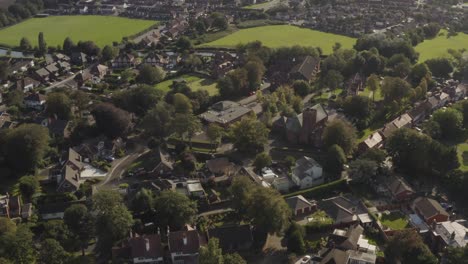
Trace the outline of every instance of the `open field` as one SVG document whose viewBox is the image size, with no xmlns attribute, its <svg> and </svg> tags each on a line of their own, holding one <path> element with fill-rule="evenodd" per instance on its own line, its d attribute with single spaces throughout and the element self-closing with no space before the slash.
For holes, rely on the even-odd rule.
<svg viewBox="0 0 468 264">
<path fill-rule="evenodd" d="M 458 145 L 457 146 L 457 154 L 460 165 L 459 169 L 463 171 L 468 171 L 468 145 L 467 143 L 463 143 Z"/>
<path fill-rule="evenodd" d="M 157 23 L 155 21 L 131 19 L 111 16 L 52 16 L 45 18 L 32 18 L 10 27 L 0 30 L 0 44 L 11 46 L 18 46 L 21 38 L 26 37 L 30 40 L 33 46 L 37 45 L 37 40 L 39 32 L 43 32 L 46 41 L 49 46 L 53 46 L 62 45 L 65 38 L 70 37 L 74 42 L 91 40 L 95 42 L 98 46 L 102 47 L 108 44 L 110 45 L 115 41 L 120 42 L 123 37 L 130 36 L 140 32 Z"/>
<path fill-rule="evenodd" d="M 404 229 L 408 227 L 408 221 L 405 216 L 400 213 L 397 212 L 393 212 L 389 214 L 388 215 L 384 214 L 381 216 L 380 221 L 383 225 L 393 230 L 400 230 Z"/>
<path fill-rule="evenodd" d="M 468 48 L 468 34 L 462 33 L 458 33 L 458 35 L 453 37 L 447 38 L 447 30 L 442 30 L 436 38 L 430 40 L 426 40 L 416 46 L 416 51 L 420 53 L 419 61 L 423 62 L 429 59 L 440 57 L 445 57 L 449 56 L 447 51 L 449 48 L 457 50 L 464 48 Z"/>
<path fill-rule="evenodd" d="M 170 91 L 170 87 L 173 83 L 174 80 L 182 79 L 186 81 L 188 86 L 192 89 L 192 91 L 202 90 L 206 90 L 209 94 L 211 96 L 218 94 L 218 91 L 216 87 L 216 83 L 214 80 L 201 78 L 197 76 L 191 75 L 182 75 L 182 76 L 172 79 L 167 80 L 160 83 L 156 84 L 156 88 L 166 92 Z"/>
<path fill-rule="evenodd" d="M 274 25 L 272 26 L 265 26 L 252 28 L 242 29 L 232 34 L 212 42 L 202 44 L 201 47 L 234 47 L 238 44 L 242 43 L 246 43 L 259 40 L 266 46 L 274 48 L 297 45 L 304 46 L 320 47 L 325 55 L 332 53 L 332 48 L 334 44 L 338 42 L 342 44 L 343 48 L 351 48 L 355 43 L 356 39 L 349 37 L 328 33 L 287 25 Z"/>
</svg>

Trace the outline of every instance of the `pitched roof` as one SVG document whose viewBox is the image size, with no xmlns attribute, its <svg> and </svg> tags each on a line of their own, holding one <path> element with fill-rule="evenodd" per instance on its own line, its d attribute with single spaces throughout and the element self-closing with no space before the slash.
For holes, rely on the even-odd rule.
<svg viewBox="0 0 468 264">
<path fill-rule="evenodd" d="M 157 234 L 152 234 L 150 235 L 146 235 L 130 238 L 128 242 L 131 249 L 131 258 L 163 258 L 163 247 L 161 243 L 161 237 Z"/>
<path fill-rule="evenodd" d="M 306 199 L 301 195 L 296 195 L 298 196 L 293 196 L 285 199 L 286 201 L 286 202 L 291 209 L 295 211 L 297 210 L 306 208 L 311 207 L 314 205 Z"/>
<path fill-rule="evenodd" d="M 313 77 L 316 66 L 320 63 L 320 58 L 313 57 L 311 56 L 306 56 L 300 63 L 293 67 L 293 68 L 290 73 L 298 73 L 308 80 L 312 79 Z"/>
<path fill-rule="evenodd" d="M 198 232 L 195 230 L 191 230 L 187 231 L 183 231 L 171 232 L 170 231 L 168 241 L 169 245 L 169 249 L 171 253 L 181 252 L 183 254 L 196 254 L 201 246 L 200 238 Z M 185 237 L 186 243 L 183 242 Z"/>
<path fill-rule="evenodd" d="M 304 156 L 297 160 L 293 169 L 293 174 L 299 178 L 302 179 L 306 177 L 307 175 L 305 172 L 310 169 L 314 167 L 321 167 L 321 165 L 311 157 Z"/>
<path fill-rule="evenodd" d="M 383 139 L 380 133 L 379 132 L 375 132 L 372 134 L 368 136 L 363 142 L 368 148 L 372 148 L 380 144 L 383 140 Z"/>
<path fill-rule="evenodd" d="M 412 188 L 402 179 L 399 177 L 392 177 L 392 180 L 388 183 L 388 187 L 390 191 L 393 195 L 397 195 L 405 191 L 414 192 Z"/>
<path fill-rule="evenodd" d="M 348 250 L 349 249 L 356 249 L 358 244 L 358 241 L 364 230 L 362 226 L 358 225 L 355 225 L 348 228 L 347 230 L 335 229 L 333 233 L 330 237 L 330 239 L 336 243 L 335 246 L 344 249 Z"/>
<path fill-rule="evenodd" d="M 239 226 L 227 226 L 215 228 L 208 230 L 208 238 L 210 239 L 214 237 L 219 239 L 219 244 L 222 249 L 226 251 L 229 250 L 233 250 L 237 249 L 241 246 L 246 244 L 253 243 L 253 237 L 250 225 L 241 225 Z"/>
<path fill-rule="evenodd" d="M 331 249 L 326 255 L 320 262 L 320 264 L 347 264 L 348 262 L 348 254 L 344 251 L 337 249 Z"/>
<path fill-rule="evenodd" d="M 418 209 L 425 219 L 427 219 L 434 216 L 439 214 L 449 216 L 449 215 L 441 205 L 436 200 L 425 197 L 420 197 L 414 200 L 414 207 Z"/>
<path fill-rule="evenodd" d="M 350 200 L 352 199 L 342 196 L 337 196 L 331 198 L 320 201 L 319 206 L 324 211 L 332 218 L 333 218 L 336 223 L 349 223 L 358 220 L 357 214 L 367 213 L 366 209 L 361 206 L 358 201 Z"/>
<path fill-rule="evenodd" d="M 402 115 L 393 120 L 392 122 L 397 128 L 401 128 L 411 123 L 412 119 L 409 115 L 409 114 L 406 113 Z"/>
</svg>

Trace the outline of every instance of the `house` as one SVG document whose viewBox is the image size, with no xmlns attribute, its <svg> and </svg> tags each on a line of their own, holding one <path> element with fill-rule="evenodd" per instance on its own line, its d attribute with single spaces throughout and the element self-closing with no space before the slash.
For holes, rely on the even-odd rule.
<svg viewBox="0 0 468 264">
<path fill-rule="evenodd" d="M 48 82 L 50 79 L 50 72 L 46 70 L 48 69 L 42 68 L 40 68 L 34 72 L 35 78 L 42 81 L 43 82 Z"/>
<path fill-rule="evenodd" d="M 108 74 L 108 67 L 104 65 L 100 64 L 93 66 L 91 70 L 91 74 L 92 74 L 100 78 L 100 79 L 104 78 L 104 76 Z"/>
<path fill-rule="evenodd" d="M 11 116 L 11 115 L 5 112 L 0 112 L 0 130 L 5 129 L 7 129 L 15 127 L 17 124 L 17 122 L 12 121 Z"/>
<path fill-rule="evenodd" d="M 46 96 L 43 95 L 38 93 L 32 93 L 30 94 L 24 98 L 24 103 L 27 108 L 29 108 L 37 110 L 41 110 L 44 108 L 46 101 Z"/>
<path fill-rule="evenodd" d="M 318 147 L 321 143 L 322 133 L 325 126 L 328 120 L 328 114 L 321 104 L 318 104 L 311 107 L 304 109 L 302 113 L 289 118 L 284 119 L 280 118 L 277 122 L 286 122 L 283 124 L 275 124 L 275 126 L 285 128 L 286 139 L 293 144 L 310 144 Z"/>
<path fill-rule="evenodd" d="M 384 125 L 384 127 L 379 131 L 382 136 L 384 140 L 388 139 L 395 131 L 399 129 L 404 127 L 408 127 L 412 125 L 412 119 L 411 117 L 407 112 L 388 123 Z"/>
<path fill-rule="evenodd" d="M 69 62 L 65 61 L 58 61 L 56 64 L 56 66 L 59 70 L 61 73 L 65 73 L 70 71 L 71 70 L 71 66 Z"/>
<path fill-rule="evenodd" d="M 154 67 L 159 66 L 159 67 L 163 67 L 168 63 L 167 59 L 162 56 L 162 55 L 151 53 L 144 58 L 143 62 L 144 64 L 148 64 Z"/>
<path fill-rule="evenodd" d="M 271 184 L 272 186 L 273 187 L 280 192 L 285 193 L 289 191 L 290 187 L 290 180 L 285 176 L 281 177 L 279 177 L 274 179 Z"/>
<path fill-rule="evenodd" d="M 76 75 L 74 79 L 77 83 L 79 87 L 83 86 L 86 82 L 92 80 L 93 76 L 88 70 L 84 70 L 82 71 Z"/>
<path fill-rule="evenodd" d="M 446 92 L 442 92 L 439 94 L 435 95 L 435 97 L 439 100 L 438 107 L 439 108 L 443 107 L 444 106 L 450 101 L 450 97 L 449 94 L 445 93 Z"/>
<path fill-rule="evenodd" d="M 416 194 L 406 181 L 399 177 L 393 176 L 395 177 L 390 177 L 390 178 L 387 182 L 387 187 L 394 200 L 399 202 L 403 201 L 407 201 L 411 199 Z"/>
<path fill-rule="evenodd" d="M 163 246 L 161 242 L 161 238 L 159 234 L 152 234 L 148 235 L 144 235 L 140 236 L 136 235 L 128 239 L 125 244 L 121 247 L 114 247 L 112 250 L 113 259 L 126 259 L 131 261 L 131 263 L 146 263 L 157 264 L 164 263 L 163 259 L 164 253 Z"/>
<path fill-rule="evenodd" d="M 461 248 L 468 246 L 468 224 L 466 220 L 457 220 L 455 221 L 446 221 L 432 224 L 432 237 L 433 245 L 439 253 L 444 250 L 448 247 Z"/>
<path fill-rule="evenodd" d="M 84 165 L 82 156 L 72 148 L 69 148 L 68 157 L 62 169 L 62 176 L 57 178 L 58 188 L 56 189 L 60 192 L 73 192 L 78 190 L 81 184 L 81 173 L 84 169 Z"/>
<path fill-rule="evenodd" d="M 301 195 L 296 195 L 298 196 L 293 196 L 285 199 L 292 212 L 294 216 L 298 216 L 303 215 L 310 214 L 316 211 L 317 210 L 317 206 L 315 202 L 316 201 L 310 202 Z"/>
<path fill-rule="evenodd" d="M 87 62 L 87 55 L 81 52 L 73 52 L 71 55 L 70 60 L 72 64 L 80 66 L 84 66 Z"/>
<path fill-rule="evenodd" d="M 253 111 L 249 108 L 242 106 L 238 103 L 231 101 L 220 101 L 211 106 L 209 110 L 201 114 L 200 117 L 203 120 L 208 123 L 216 123 L 224 127 L 227 127 L 232 124 L 238 121 L 243 117 Z"/>
<path fill-rule="evenodd" d="M 247 224 L 245 225 L 238 225 L 217 227 L 212 229 L 209 229 L 207 233 L 208 240 L 216 237 L 219 241 L 219 245 L 223 252 L 234 252 L 248 250 L 252 247 L 253 243 L 253 238 L 251 226 Z"/>
<path fill-rule="evenodd" d="M 21 79 L 16 82 L 16 89 L 23 92 L 28 92 L 38 87 L 38 86 L 42 83 L 29 77 L 24 77 L 26 78 Z"/>
<path fill-rule="evenodd" d="M 412 208 L 417 214 L 421 216 L 426 223 L 430 225 L 434 222 L 438 223 L 448 221 L 450 216 L 440 204 L 436 200 L 425 197 L 419 197 L 413 201 Z"/>
<path fill-rule="evenodd" d="M 364 226 L 370 225 L 372 222 L 367 221 L 368 215 L 367 209 L 360 201 L 348 196 L 338 196 L 326 199 L 320 201 L 318 205 L 319 209 L 323 210 L 329 217 L 333 219 L 335 226 L 349 226 L 355 224 L 359 222 Z M 359 219 L 365 219 L 366 221 L 362 221 Z"/>
<path fill-rule="evenodd" d="M 295 66 L 292 69 L 289 74 L 289 78 L 292 79 L 299 80 L 303 80 L 308 82 L 312 82 L 320 71 L 320 58 L 318 58 L 310 56 L 307 56 Z"/>
<path fill-rule="evenodd" d="M 45 68 L 50 74 L 50 76 L 57 77 L 59 73 L 59 68 L 53 64 L 49 64 L 51 65 L 47 65 Z"/>
<path fill-rule="evenodd" d="M 322 184 L 323 184 L 324 180 L 323 174 L 323 170 L 320 164 L 319 164 L 312 158 L 305 156 L 297 160 L 294 167 L 292 171 L 292 181 L 301 189 L 308 188 Z"/>
<path fill-rule="evenodd" d="M 9 219 L 15 218 L 21 216 L 21 204 L 20 197 L 18 196 L 12 196 L 7 193 L 6 195 L 1 195 L 0 198 L 0 216 L 2 217 L 11 218 Z"/>
<path fill-rule="evenodd" d="M 67 120 L 63 120 L 55 118 L 49 118 L 47 122 L 47 128 L 49 129 L 49 133 L 53 136 L 55 137 L 68 138 L 69 134 L 68 131 L 69 125 L 69 121 Z"/>
<path fill-rule="evenodd" d="M 345 230 L 341 229 L 335 229 L 328 239 L 328 243 L 329 247 L 337 248 L 343 250 L 358 250 L 359 248 L 358 242 L 364 231 L 363 227 L 358 224 L 350 227 Z"/>
<path fill-rule="evenodd" d="M 112 61 L 112 68 L 131 68 L 135 67 L 135 65 L 136 61 L 134 56 L 128 53 L 120 53 L 119 56 Z"/>
<path fill-rule="evenodd" d="M 225 157 L 222 157 L 218 158 L 207 160 L 205 164 L 206 168 L 210 174 L 217 176 L 229 175 L 233 173 L 235 170 L 235 164 L 229 161 L 229 159 Z"/>
<path fill-rule="evenodd" d="M 356 73 L 348 82 L 347 87 L 347 94 L 350 95 L 357 95 L 359 91 L 360 91 L 364 90 L 365 84 L 366 81 L 364 77 L 362 77 L 360 73 Z"/>
<path fill-rule="evenodd" d="M 161 176 L 166 176 L 171 174 L 173 170 L 173 162 L 170 158 L 170 155 L 166 152 L 159 148 L 159 163 L 154 167 L 152 171 L 149 172 L 150 176 L 160 177 Z"/>
<path fill-rule="evenodd" d="M 432 107 L 430 102 L 428 101 L 430 100 L 427 100 L 423 102 L 418 104 L 408 112 L 409 116 L 411 117 L 413 121 L 412 120 L 413 125 L 416 125 L 422 121 L 431 113 Z"/>
<path fill-rule="evenodd" d="M 204 241 L 197 231 L 189 227 L 185 230 L 174 232 L 169 232 L 168 237 L 168 247 L 171 258 L 173 264 L 181 264 L 198 263 L 198 256 L 200 247 L 204 244 Z"/>
<path fill-rule="evenodd" d="M 368 150 L 374 148 L 379 148 L 381 147 L 383 142 L 383 138 L 381 134 L 378 132 L 374 132 L 362 142 L 358 145 L 358 151 L 361 153 L 363 153 Z"/>
<path fill-rule="evenodd" d="M 378 257 L 374 254 L 359 251 L 351 250 L 346 251 L 332 248 L 333 249 L 326 249 L 321 252 L 319 252 L 319 256 L 315 256 L 310 263 L 313 264 L 375 264 Z"/>
<path fill-rule="evenodd" d="M 192 197 L 197 198 L 204 198 L 205 196 L 205 192 L 199 180 L 188 180 L 186 186 L 188 194 Z"/>
</svg>

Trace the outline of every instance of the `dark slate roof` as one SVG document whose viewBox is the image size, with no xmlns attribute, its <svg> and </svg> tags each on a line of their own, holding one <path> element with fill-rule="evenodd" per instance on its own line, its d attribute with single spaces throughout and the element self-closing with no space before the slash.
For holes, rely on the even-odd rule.
<svg viewBox="0 0 468 264">
<path fill-rule="evenodd" d="M 131 250 L 131 258 L 158 258 L 163 257 L 163 247 L 161 243 L 161 239 L 159 235 L 155 234 L 150 235 L 146 235 L 138 237 L 134 237 L 129 239 L 129 243 Z"/>
<path fill-rule="evenodd" d="M 307 208 L 313 206 L 313 204 L 305 199 L 302 195 L 299 195 L 291 197 L 285 199 L 289 207 L 294 211 L 295 211 L 299 209 Z"/>
<path fill-rule="evenodd" d="M 313 73 L 316 67 L 320 62 L 320 58 L 316 58 L 311 56 L 308 56 L 304 58 L 302 62 L 293 67 L 293 68 L 290 73 L 299 73 L 304 77 L 309 80 L 313 77 Z"/>
<path fill-rule="evenodd" d="M 198 252 L 201 245 L 200 240 L 199 233 L 195 230 L 188 230 L 190 231 L 185 231 L 169 232 L 169 249 L 171 253 L 180 252 L 184 254 L 194 254 Z M 184 244 L 184 236 L 187 240 L 188 243 Z"/>
<path fill-rule="evenodd" d="M 335 246 L 339 248 L 348 250 L 350 249 L 352 250 L 357 248 L 358 242 L 358 241 L 364 230 L 360 225 L 354 225 L 356 226 L 352 226 L 346 230 L 335 229 L 333 233 L 330 237 L 330 240 L 335 242 Z"/>
<path fill-rule="evenodd" d="M 438 202 L 433 199 L 432 199 L 425 197 L 419 197 L 421 198 L 417 198 L 414 202 L 414 205 L 419 211 L 426 219 L 434 216 L 439 214 L 449 216 L 449 215 L 442 206 Z"/>
<path fill-rule="evenodd" d="M 250 225 L 241 225 L 239 226 L 230 226 L 220 227 L 208 230 L 208 235 L 209 239 L 213 238 L 218 238 L 220 247 L 225 251 L 232 250 L 236 250 L 240 246 L 253 243 L 253 238 L 251 229 Z"/>
</svg>

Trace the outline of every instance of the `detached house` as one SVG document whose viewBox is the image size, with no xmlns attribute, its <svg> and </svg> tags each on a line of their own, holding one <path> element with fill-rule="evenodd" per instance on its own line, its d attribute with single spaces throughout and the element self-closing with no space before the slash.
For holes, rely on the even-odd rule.
<svg viewBox="0 0 468 264">
<path fill-rule="evenodd" d="M 415 199 L 412 205 L 412 209 L 428 224 L 430 225 L 434 222 L 444 222 L 449 220 L 449 215 L 441 205 L 436 200 L 425 197 L 420 197 Z"/>
<path fill-rule="evenodd" d="M 60 192 L 73 192 L 79 189 L 81 177 L 81 173 L 84 169 L 83 158 L 76 151 L 69 147 L 68 157 L 63 167 L 61 177 L 57 177 L 58 189 L 56 189 Z"/>
<path fill-rule="evenodd" d="M 309 157 L 304 156 L 297 160 L 294 167 L 292 171 L 292 181 L 301 189 L 308 188 L 319 185 L 324 183 L 323 172 L 322 166 L 313 159 Z"/>
<path fill-rule="evenodd" d="M 17 81 L 16 84 L 16 89 L 22 92 L 27 92 L 32 90 L 38 87 L 41 83 L 29 77 L 26 77 L 22 79 Z"/>
<path fill-rule="evenodd" d="M 294 216 L 298 216 L 306 214 L 310 214 L 316 211 L 317 210 L 317 206 L 315 202 L 310 202 L 305 198 L 301 195 L 297 195 L 297 196 L 290 197 L 285 199 L 292 212 Z"/>
<path fill-rule="evenodd" d="M 91 70 L 91 74 L 92 74 L 100 78 L 101 79 L 108 74 L 108 67 L 104 65 L 100 64 L 93 66 Z"/>
<path fill-rule="evenodd" d="M 402 201 L 406 201 L 410 199 L 414 196 L 415 192 L 413 190 L 406 181 L 399 177 L 393 177 L 387 182 L 387 186 L 394 200 L 401 202 Z"/>
<path fill-rule="evenodd" d="M 46 102 L 46 98 L 44 95 L 37 93 L 31 93 L 31 94 L 24 98 L 24 103 L 27 108 L 31 108 L 37 110 L 41 110 L 43 109 Z"/>
<path fill-rule="evenodd" d="M 290 79 L 301 80 L 307 81 L 308 82 L 312 82 L 320 71 L 320 58 L 312 57 L 313 56 L 308 56 L 303 59 L 297 65 L 293 67 L 289 74 Z"/>
</svg>

